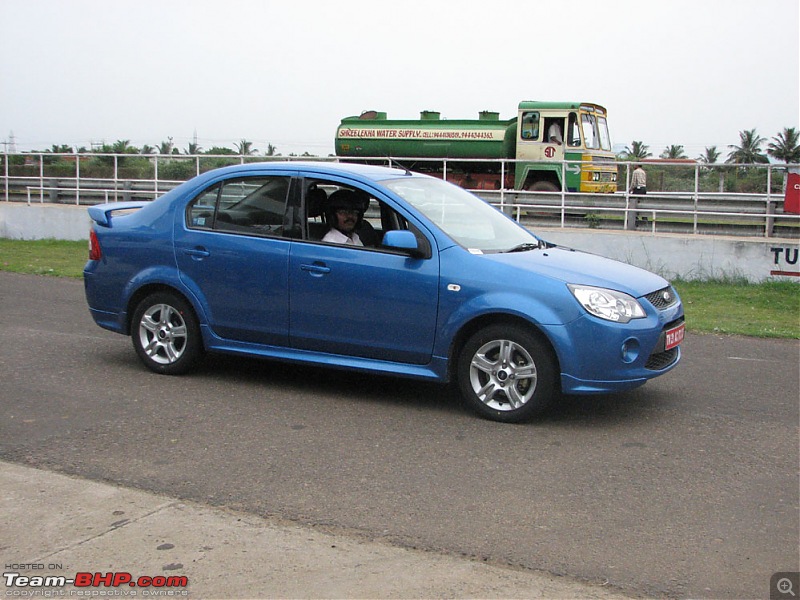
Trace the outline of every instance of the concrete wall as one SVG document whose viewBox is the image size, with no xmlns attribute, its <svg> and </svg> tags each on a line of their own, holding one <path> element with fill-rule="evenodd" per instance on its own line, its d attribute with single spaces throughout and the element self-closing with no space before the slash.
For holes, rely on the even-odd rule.
<svg viewBox="0 0 800 600">
<path fill-rule="evenodd" d="M 536 233 L 549 241 L 626 262 L 660 274 L 668 279 L 682 278 L 687 280 L 721 278 L 744 278 L 754 283 L 773 278 L 800 281 L 800 262 L 798 258 L 798 244 L 796 240 L 765 238 L 742 238 L 707 235 L 653 234 L 626 232 L 608 232 L 593 230 L 547 229 Z"/>
<path fill-rule="evenodd" d="M 685 235 L 606 231 L 586 229 L 540 229 L 535 232 L 551 242 L 609 257 L 653 271 L 669 278 L 698 279 L 740 277 L 755 282 L 771 278 L 782 278 L 800 282 L 800 264 L 797 240 L 770 238 L 739 238 L 705 235 Z M 46 204 L 31 204 L 0 202 L 0 237 L 23 240 L 46 239 L 87 240 L 90 223 L 86 207 Z"/>
<path fill-rule="evenodd" d="M 10 239 L 29 240 L 44 239 L 81 240 L 88 240 L 91 221 L 85 206 L 76 206 L 49 204 L 32 204 L 9 202 L 0 202 L 0 237 Z"/>
</svg>

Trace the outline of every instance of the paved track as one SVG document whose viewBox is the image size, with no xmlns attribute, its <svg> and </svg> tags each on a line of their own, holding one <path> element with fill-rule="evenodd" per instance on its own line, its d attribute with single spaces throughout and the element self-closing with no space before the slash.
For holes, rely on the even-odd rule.
<svg viewBox="0 0 800 600">
<path fill-rule="evenodd" d="M 335 532 L 563 575 L 590 582 L 608 582 L 625 593 L 650 596 L 751 598 L 767 596 L 772 573 L 799 570 L 798 451 L 800 343 L 733 337 L 688 335 L 682 366 L 638 390 L 616 396 L 567 397 L 553 413 L 533 424 L 513 426 L 484 421 L 463 410 L 453 397 L 435 385 L 215 356 L 196 374 L 175 379 L 151 374 L 140 365 L 128 339 L 97 328 L 89 318 L 80 281 L 0 273 L 0 459 L 304 524 Z"/>
</svg>

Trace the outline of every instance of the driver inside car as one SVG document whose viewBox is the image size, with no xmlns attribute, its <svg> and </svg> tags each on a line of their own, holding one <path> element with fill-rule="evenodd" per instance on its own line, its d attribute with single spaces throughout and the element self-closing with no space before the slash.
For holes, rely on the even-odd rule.
<svg viewBox="0 0 800 600">
<path fill-rule="evenodd" d="M 329 197 L 326 215 L 327 223 L 332 227 L 321 241 L 326 242 L 364 246 L 356 230 L 363 219 L 363 204 L 352 190 L 341 189 L 335 192 Z"/>
</svg>

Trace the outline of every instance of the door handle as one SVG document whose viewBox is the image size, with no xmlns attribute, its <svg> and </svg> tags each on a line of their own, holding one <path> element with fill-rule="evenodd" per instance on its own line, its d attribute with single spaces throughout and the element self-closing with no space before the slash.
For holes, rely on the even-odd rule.
<svg viewBox="0 0 800 600">
<path fill-rule="evenodd" d="M 320 276 L 328 273 L 332 270 L 324 264 L 313 263 L 315 264 L 301 264 L 300 266 L 301 270 L 308 272 L 312 275 L 316 276 Z"/>
<path fill-rule="evenodd" d="M 204 248 L 200 247 L 196 248 L 190 249 L 185 249 L 184 253 L 190 256 L 194 259 L 201 259 L 210 256 L 210 252 Z"/>
</svg>

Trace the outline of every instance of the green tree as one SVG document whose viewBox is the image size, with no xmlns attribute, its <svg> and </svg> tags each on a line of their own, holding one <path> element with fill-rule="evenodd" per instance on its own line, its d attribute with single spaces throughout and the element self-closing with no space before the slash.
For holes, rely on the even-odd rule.
<svg viewBox="0 0 800 600">
<path fill-rule="evenodd" d="M 256 152 L 252 148 L 252 142 L 245 140 L 247 139 L 242 139 L 236 145 L 237 150 L 237 154 L 244 156 L 248 156 L 253 154 Z"/>
<path fill-rule="evenodd" d="M 276 156 L 277 154 L 277 147 L 276 147 L 271 144 L 267 144 L 267 149 L 265 152 L 265 156 L 270 156 L 268 157 Z"/>
<path fill-rule="evenodd" d="M 110 148 L 110 152 L 117 155 L 124 154 L 139 154 L 139 149 L 130 145 L 130 140 L 117 140 Z M 117 166 L 121 167 L 128 164 L 128 159 L 124 157 L 118 156 L 117 159 Z"/>
<path fill-rule="evenodd" d="M 705 172 L 709 174 L 716 172 L 718 177 L 718 190 L 721 194 L 724 190 L 725 175 L 726 167 L 717 167 L 715 166 L 721 155 L 716 146 L 705 147 L 705 152 L 696 159 L 706 166 Z"/>
<path fill-rule="evenodd" d="M 73 151 L 72 147 L 68 145 L 62 145 L 52 145 L 50 152 L 55 154 L 72 153 Z"/>
<path fill-rule="evenodd" d="M 755 129 L 739 132 L 740 142 L 739 146 L 733 145 L 729 146 L 732 150 L 729 154 L 726 162 L 736 164 L 750 164 L 759 163 L 764 164 L 769 162 L 768 158 L 761 150 L 761 145 L 764 143 L 765 139 L 758 135 Z"/>
<path fill-rule="evenodd" d="M 800 137 L 796 128 L 784 128 L 783 132 L 780 132 L 768 145 L 767 154 L 775 159 L 788 163 L 800 163 Z"/>
<path fill-rule="evenodd" d="M 683 159 L 687 158 L 684 149 L 683 145 L 672 145 L 668 147 L 661 153 L 660 158 L 665 159 Z"/>
<path fill-rule="evenodd" d="M 718 150 L 716 146 L 705 147 L 705 152 L 698 157 L 699 161 L 707 165 L 715 164 L 718 161 L 721 154 Z"/>
<path fill-rule="evenodd" d="M 173 139 L 170 135 L 167 140 L 168 141 L 163 141 L 159 144 L 158 149 L 158 154 L 164 154 L 168 155 L 169 154 L 177 153 L 177 149 L 174 146 Z"/>
<path fill-rule="evenodd" d="M 637 161 L 646 159 L 652 155 L 647 145 L 640 141 L 633 141 L 630 147 L 625 147 L 625 159 L 631 161 Z"/>
<path fill-rule="evenodd" d="M 113 153 L 118 154 L 138 154 L 139 152 L 138 148 L 130 145 L 130 140 L 117 140 L 111 147 Z"/>
<path fill-rule="evenodd" d="M 188 155 L 196 155 L 201 153 L 202 149 L 200 145 L 194 142 L 190 142 L 185 152 Z"/>
<path fill-rule="evenodd" d="M 235 155 L 237 152 L 229 148 L 223 147 L 219 147 L 215 146 L 205 152 L 205 154 L 212 155 Z"/>
</svg>

